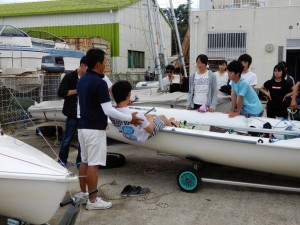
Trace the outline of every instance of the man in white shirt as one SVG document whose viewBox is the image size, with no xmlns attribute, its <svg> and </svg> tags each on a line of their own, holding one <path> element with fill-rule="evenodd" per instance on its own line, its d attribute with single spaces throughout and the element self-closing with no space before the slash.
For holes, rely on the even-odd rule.
<svg viewBox="0 0 300 225">
<path fill-rule="evenodd" d="M 180 91 L 180 75 L 177 74 L 177 75 L 174 74 L 175 68 L 173 65 L 167 65 L 165 73 L 166 73 L 166 77 L 164 77 L 162 81 L 163 81 L 164 90 L 169 92 L 172 93 L 176 91 Z"/>
<path fill-rule="evenodd" d="M 249 70 L 249 68 L 252 62 L 252 58 L 251 56 L 247 54 L 242 54 L 238 59 L 242 64 L 244 69 L 241 75 L 241 77 L 245 79 L 245 80 L 250 86 L 254 88 L 257 84 L 257 75 Z"/>
</svg>

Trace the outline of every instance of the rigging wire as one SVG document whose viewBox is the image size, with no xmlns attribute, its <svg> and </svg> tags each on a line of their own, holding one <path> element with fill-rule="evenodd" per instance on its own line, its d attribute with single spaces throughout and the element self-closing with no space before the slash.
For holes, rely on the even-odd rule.
<svg viewBox="0 0 300 225">
<path fill-rule="evenodd" d="M 59 157 L 57 153 L 55 151 L 51 145 L 47 140 L 39 129 L 36 124 L 23 107 L 19 101 L 9 88 L 6 87 L 7 90 L 14 100 L 18 105 L 20 109 L 21 109 L 25 116 L 25 117 L 29 118 L 27 119 L 38 131 L 38 135 L 40 135 L 47 144 L 48 146 L 57 158 L 59 159 Z M 18 139 L 17 140 L 16 135 L 12 135 L 15 139 L 15 144 L 19 145 L 16 142 Z M 65 167 L 71 175 L 73 173 L 66 167 Z M 44 166 L 40 165 L 38 165 L 42 167 Z M 57 171 L 53 169 L 51 169 L 54 171 Z M 0 78 L 1 81 L 3 79 L 1 78 Z M 52 168 L 47 168 L 50 169 Z M 1 125 L 0 127 L 1 129 Z M 30 163 L 29 161 L 28 163 Z M 34 164 L 33 162 L 32 164 Z"/>
</svg>

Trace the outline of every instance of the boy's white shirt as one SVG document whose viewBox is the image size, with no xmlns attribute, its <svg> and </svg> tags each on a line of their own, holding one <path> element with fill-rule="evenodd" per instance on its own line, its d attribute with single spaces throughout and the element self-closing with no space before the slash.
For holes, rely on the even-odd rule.
<svg viewBox="0 0 300 225">
<path fill-rule="evenodd" d="M 250 71 L 248 71 L 248 72 L 241 75 L 241 77 L 245 79 L 245 80 L 250 86 L 254 86 L 257 85 L 257 75 L 254 73 Z"/>
<path fill-rule="evenodd" d="M 137 115 L 140 119 L 143 119 L 142 123 L 137 126 L 130 124 L 125 126 L 130 126 L 133 128 L 134 132 L 132 135 L 133 135 L 137 138 L 137 142 L 145 142 L 148 138 L 150 134 L 146 132 L 146 131 L 144 128 L 148 127 L 150 123 L 147 119 L 145 115 L 141 112 L 138 112 Z M 136 111 L 127 107 L 122 107 L 124 108 L 115 108 L 119 111 L 125 114 L 130 114 L 131 116 L 131 113 L 136 112 Z M 120 128 L 122 127 L 117 127 Z"/>
</svg>

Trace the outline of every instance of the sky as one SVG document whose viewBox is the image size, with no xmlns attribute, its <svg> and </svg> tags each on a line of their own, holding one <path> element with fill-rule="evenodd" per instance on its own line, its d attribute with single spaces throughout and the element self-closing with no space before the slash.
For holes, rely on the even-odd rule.
<svg viewBox="0 0 300 225">
<path fill-rule="evenodd" d="M 48 0 L 0 0 L 1 5 L 2 4 L 13 3 L 32 2 L 43 1 L 50 1 Z M 170 1 L 168 0 L 157 0 L 157 1 L 161 8 L 169 8 L 170 6 Z M 187 0 L 172 0 L 173 6 L 175 8 L 179 7 L 177 6 L 181 4 L 186 4 L 187 2 Z M 196 2 L 198 0 L 192 0 L 192 2 Z"/>
</svg>

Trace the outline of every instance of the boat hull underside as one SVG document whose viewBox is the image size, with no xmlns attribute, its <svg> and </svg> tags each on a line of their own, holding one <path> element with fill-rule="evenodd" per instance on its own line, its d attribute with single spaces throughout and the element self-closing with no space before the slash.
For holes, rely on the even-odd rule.
<svg viewBox="0 0 300 225">
<path fill-rule="evenodd" d="M 62 182 L 58 182 L 38 180 L 10 179 L 1 178 L 0 181 L 1 192 L 0 211 L 2 215 L 7 217 L 19 219 L 23 221 L 27 222 L 31 224 L 43 224 L 49 221 L 55 214 L 59 207 L 58 203 L 62 201 L 64 197 L 67 190 L 68 184 Z"/>
</svg>

